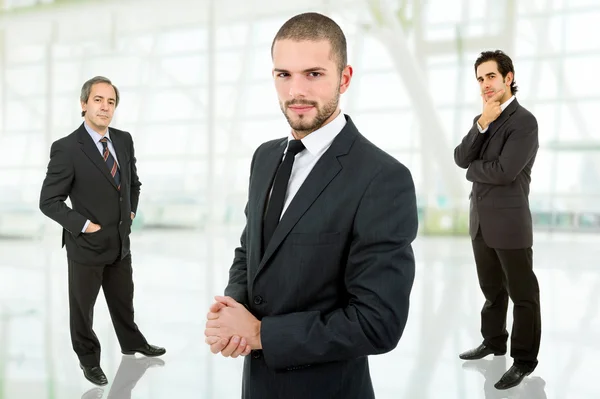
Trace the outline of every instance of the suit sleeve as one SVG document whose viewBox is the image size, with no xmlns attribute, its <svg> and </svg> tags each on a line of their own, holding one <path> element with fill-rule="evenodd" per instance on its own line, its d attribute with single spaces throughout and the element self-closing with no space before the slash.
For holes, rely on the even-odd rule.
<svg viewBox="0 0 600 399">
<path fill-rule="evenodd" d="M 52 143 L 50 154 L 50 160 L 47 168 L 47 172 L 42 187 L 40 196 L 39 207 L 43 214 L 55 221 L 68 231 L 75 236 L 80 235 L 87 220 L 87 218 L 67 206 L 65 202 L 70 193 L 73 180 L 75 175 L 74 166 L 68 151 L 60 141 Z"/>
<path fill-rule="evenodd" d="M 462 140 L 460 144 L 454 149 L 454 159 L 456 164 L 463 169 L 467 169 L 474 160 L 478 158 L 480 151 L 485 140 L 485 133 L 480 133 L 477 123 L 479 116 L 476 116 L 474 120 L 471 128 L 466 136 Z"/>
<path fill-rule="evenodd" d="M 247 263 L 247 231 L 248 209 L 248 204 L 247 202 L 244 211 L 246 219 L 246 224 L 242 232 L 240 239 L 240 246 L 237 247 L 234 252 L 234 259 L 229 271 L 229 279 L 228 284 L 224 291 L 224 295 L 229 296 L 247 307 L 248 298 Z M 252 178 L 252 173 L 257 152 L 258 150 L 254 154 L 251 162 L 250 171 L 250 181 Z"/>
<path fill-rule="evenodd" d="M 247 224 L 243 230 L 240 240 L 240 246 L 235 249 L 234 254 L 234 259 L 232 265 L 229 270 L 229 279 L 228 284 L 224 291 L 224 295 L 231 297 L 241 304 L 247 305 L 248 299 L 247 274 L 246 238 L 247 230 Z M 245 212 L 246 218 L 247 216 L 248 204 L 246 204 Z"/>
<path fill-rule="evenodd" d="M 513 182 L 518 175 L 536 154 L 539 146 L 538 139 L 538 126 L 535 117 L 531 116 L 525 121 L 519 124 L 519 128 L 508 132 L 506 141 L 498 159 L 490 161 L 476 160 L 469 165 L 466 176 L 468 181 L 496 185 L 507 185 Z"/>
<path fill-rule="evenodd" d="M 130 147 L 131 155 L 131 159 L 130 163 L 131 167 L 131 187 L 130 185 L 131 210 L 134 214 L 137 213 L 137 210 L 139 202 L 140 192 L 140 188 L 142 184 L 139 179 L 137 172 L 136 160 L 133 139 L 129 133 L 129 137 L 131 141 L 131 149 Z"/>
<path fill-rule="evenodd" d="M 310 311 L 264 317 L 261 322 L 261 339 L 265 361 L 272 369 L 286 369 L 292 367 L 304 367 L 314 364 L 346 360 L 388 352 L 396 347 L 403 333 L 407 321 L 409 306 L 409 298 L 415 276 L 415 261 L 411 245 L 417 234 L 418 224 L 415 187 L 409 170 L 400 164 L 387 170 L 382 170 L 372 181 L 364 194 L 356 213 L 345 271 L 344 282 L 349 300 L 345 306 L 328 313 Z"/>
</svg>

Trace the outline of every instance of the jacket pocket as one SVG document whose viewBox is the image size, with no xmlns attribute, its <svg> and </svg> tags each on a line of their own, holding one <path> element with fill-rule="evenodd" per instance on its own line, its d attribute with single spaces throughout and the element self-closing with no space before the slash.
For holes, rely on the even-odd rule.
<svg viewBox="0 0 600 399">
<path fill-rule="evenodd" d="M 289 237 L 290 237 L 290 242 L 295 245 L 303 245 L 310 246 L 338 244 L 340 234 L 337 232 L 334 233 L 291 233 Z"/>
<path fill-rule="evenodd" d="M 108 237 L 105 233 L 105 229 L 101 227 L 101 229 L 95 232 L 91 233 L 82 233 L 78 236 L 76 240 L 79 246 L 82 248 L 94 251 L 94 252 L 101 253 L 107 250 L 108 246 Z"/>
<path fill-rule="evenodd" d="M 518 208 L 523 207 L 527 205 L 527 201 L 523 197 L 517 196 L 511 197 L 504 197 L 494 198 L 493 203 L 495 208 Z"/>
</svg>

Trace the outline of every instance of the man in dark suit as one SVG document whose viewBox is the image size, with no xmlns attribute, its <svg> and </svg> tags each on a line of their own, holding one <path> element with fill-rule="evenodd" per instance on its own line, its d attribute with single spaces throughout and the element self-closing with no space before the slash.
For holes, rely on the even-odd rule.
<svg viewBox="0 0 600 399">
<path fill-rule="evenodd" d="M 365 399 L 374 398 L 367 356 L 385 353 L 395 348 L 401 338 L 408 316 L 410 294 L 414 280 L 415 262 L 411 244 L 417 235 L 418 223 L 414 182 L 407 168 L 361 135 L 350 117 L 340 112 L 339 98 L 349 87 L 353 69 L 347 64 L 345 36 L 339 26 L 329 18 L 314 12 L 291 17 L 281 28 L 274 39 L 272 50 L 274 80 L 281 108 L 291 127 L 288 137 L 270 141 L 258 146 L 251 163 L 246 225 L 231 268 L 224 297 L 217 297 L 207 316 L 206 341 L 212 352 L 234 357 L 246 354 L 243 376 L 243 398 L 275 399 L 316 398 Z"/>
<path fill-rule="evenodd" d="M 528 200 L 532 169 L 538 149 L 538 127 L 536 119 L 531 113 L 519 104 L 515 96 L 517 89 L 514 79 L 514 69 L 512 61 L 505 53 L 498 51 L 483 52 L 475 63 L 475 73 L 480 86 L 483 103 L 483 112 L 474 119 L 471 129 L 456 148 L 454 154 L 456 164 L 467 171 L 466 178 L 473 183 L 470 198 L 470 233 L 480 286 L 486 300 L 481 313 L 481 328 L 483 343 L 476 348 L 460 354 L 460 358 L 466 360 L 480 359 L 490 354 L 503 355 L 507 352 L 508 333 L 506 329 L 508 297 L 514 302 L 514 320 L 511 338 L 511 355 L 514 359 L 514 364 L 494 386 L 498 389 L 507 389 L 517 385 L 536 368 L 541 336 L 541 320 L 538 282 L 533 270 L 532 245 L 533 241 L 532 220 Z"/>
<path fill-rule="evenodd" d="M 52 144 L 47 172 L 40 194 L 40 209 L 47 216 L 62 226 L 62 245 L 66 247 L 68 261 L 70 326 L 72 343 L 85 377 L 94 384 L 107 385 L 107 379 L 100 366 L 100 344 L 92 328 L 94 305 L 101 286 L 123 354 L 141 353 L 147 356 L 158 356 L 165 353 L 165 349 L 149 345 L 134 321 L 132 267 L 129 237 L 132 223 L 138 204 L 141 183 L 138 178 L 132 138 L 130 133 L 108 127 L 119 102 L 119 91 L 108 78 L 98 76 L 89 80 L 83 85 L 80 98 L 84 120 L 81 126 L 69 135 L 56 141 Z M 65 205 L 66 197 L 70 199 L 72 207 Z"/>
</svg>

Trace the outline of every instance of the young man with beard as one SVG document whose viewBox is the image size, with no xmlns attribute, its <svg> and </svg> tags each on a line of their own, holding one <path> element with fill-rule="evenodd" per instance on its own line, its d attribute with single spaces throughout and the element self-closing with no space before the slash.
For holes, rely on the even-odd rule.
<svg viewBox="0 0 600 399">
<path fill-rule="evenodd" d="M 484 340 L 478 347 L 460 354 L 460 358 L 466 360 L 480 359 L 491 354 L 504 355 L 507 350 L 508 333 L 506 329 L 507 310 L 509 296 L 514 303 L 511 354 L 515 363 L 494 386 L 498 389 L 507 389 L 517 385 L 536 368 L 541 336 L 541 319 L 538 281 L 533 270 L 533 244 L 532 221 L 528 198 L 530 189 L 531 173 L 539 146 L 537 120 L 529 111 L 520 105 L 515 96 L 517 91 L 512 60 L 500 50 L 483 52 L 476 61 L 474 67 L 483 102 L 481 115 L 476 116 L 469 132 L 455 149 L 454 156 L 457 166 L 467 169 L 466 178 L 473 183 L 470 197 L 470 233 L 480 287 L 486 300 L 481 312 L 481 332 Z"/>
<path fill-rule="evenodd" d="M 414 183 L 409 170 L 395 159 L 371 143 L 360 133 L 350 117 L 340 112 L 339 99 L 349 88 L 353 70 L 347 63 L 346 39 L 340 27 L 328 17 L 315 13 L 305 13 L 291 18 L 278 31 L 272 45 L 273 77 L 281 108 L 291 128 L 288 137 L 267 142 L 259 146 L 252 159 L 245 227 L 230 270 L 225 296 L 217 296 L 208 313 L 205 333 L 212 352 L 233 357 L 245 355 L 242 398 L 326 398 L 363 399 L 374 398 L 367 356 L 390 352 L 398 344 L 407 321 L 410 295 L 415 274 L 415 262 L 411 244 L 416 237 L 418 224 Z"/>
</svg>

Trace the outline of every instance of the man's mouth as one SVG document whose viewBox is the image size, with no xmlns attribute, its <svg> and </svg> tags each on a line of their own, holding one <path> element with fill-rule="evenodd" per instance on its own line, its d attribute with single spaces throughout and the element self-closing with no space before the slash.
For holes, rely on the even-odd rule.
<svg viewBox="0 0 600 399">
<path fill-rule="evenodd" d="M 305 113 L 313 109 L 315 107 L 311 105 L 291 105 L 293 106 L 289 106 L 288 108 L 297 113 L 302 114 L 300 113 Z"/>
</svg>

